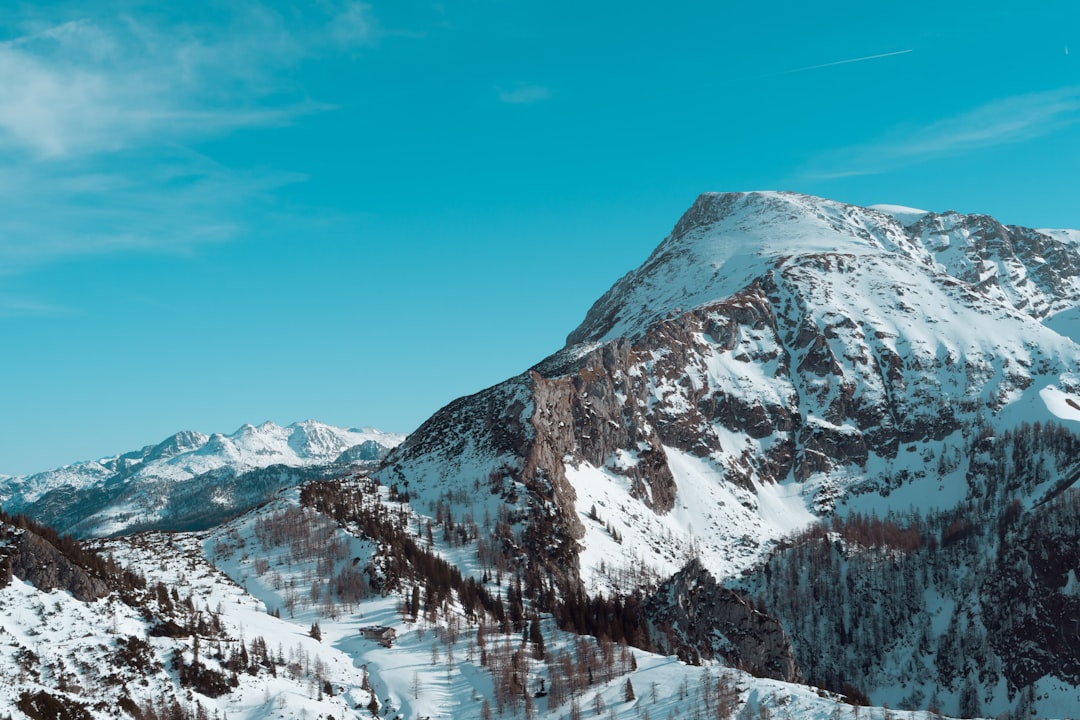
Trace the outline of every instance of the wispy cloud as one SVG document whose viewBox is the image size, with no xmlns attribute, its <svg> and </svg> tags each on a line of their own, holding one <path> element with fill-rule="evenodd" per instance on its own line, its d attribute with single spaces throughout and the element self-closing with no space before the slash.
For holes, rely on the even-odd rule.
<svg viewBox="0 0 1080 720">
<path fill-rule="evenodd" d="M 73 309 L 58 305 L 40 302 L 25 298 L 0 296 L 0 318 L 15 317 L 35 317 L 65 315 L 75 312 Z"/>
<path fill-rule="evenodd" d="M 523 84 L 510 89 L 497 88 L 500 102 L 508 104 L 532 104 L 548 100 L 551 96 L 551 92 L 549 88 L 540 85 L 532 84 Z"/>
<path fill-rule="evenodd" d="M 339 46 L 350 47 L 358 45 L 365 45 L 373 41 L 381 30 L 375 18 L 371 6 L 361 2 L 347 2 L 332 13 L 329 25 L 329 35 Z"/>
<path fill-rule="evenodd" d="M 283 10 L 257 3 L 225 5 L 229 13 L 200 23 L 198 16 L 166 17 L 166 11 L 142 14 L 86 3 L 75 16 L 44 16 L 38 8 L 6 28 L 9 39 L 0 43 L 0 262 L 0 275 L 10 275 L 43 263 L 85 255 L 134 251 L 187 252 L 201 244 L 225 240 L 238 234 L 252 204 L 268 198 L 278 186 L 302 179 L 270 168 L 229 168 L 193 150 L 196 142 L 248 129 L 288 125 L 332 106 L 311 99 L 297 83 L 296 67 L 308 59 L 365 48 L 377 41 L 382 30 L 367 3 L 324 0 L 299 10 Z"/>
<path fill-rule="evenodd" d="M 0 198 L 15 211 L 0 214 L 0 276 L 17 274 L 36 266 L 68 259 L 125 252 L 188 254 L 200 246 L 227 241 L 244 231 L 245 218 L 269 209 L 274 191 L 285 185 L 305 180 L 303 176 L 264 168 L 241 170 L 221 165 L 193 151 L 176 146 L 168 153 L 154 152 L 150 158 L 140 151 L 126 151 L 92 163 L 64 162 L 37 163 L 0 171 Z"/>
<path fill-rule="evenodd" d="M 366 4 L 346 3 L 324 13 L 315 24 L 299 23 L 294 27 L 284 17 L 262 6 L 250 6 L 217 27 L 161 27 L 131 16 L 82 18 L 55 24 L 0 44 L 0 149 L 22 149 L 44 158 L 113 151 L 146 143 L 220 134 L 243 128 L 287 123 L 297 116 L 323 107 L 302 100 L 289 103 L 265 102 L 282 89 L 277 73 L 305 55 L 320 51 L 325 45 L 352 46 L 370 43 L 378 29 Z"/>
<path fill-rule="evenodd" d="M 1022 142 L 1051 134 L 1080 121 L 1080 87 L 1069 87 L 1057 90 L 1016 96 L 988 103 L 962 114 L 918 127 L 895 130 L 873 143 L 850 146 L 830 151 L 815 158 L 805 177 L 822 180 L 880 173 L 945 157 L 960 155 L 991 147 Z"/>
</svg>

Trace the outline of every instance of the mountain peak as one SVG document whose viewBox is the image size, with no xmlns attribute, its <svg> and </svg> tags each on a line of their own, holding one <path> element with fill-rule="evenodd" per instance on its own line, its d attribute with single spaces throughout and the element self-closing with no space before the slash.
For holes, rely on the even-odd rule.
<svg viewBox="0 0 1080 720">
<path fill-rule="evenodd" d="M 931 257 L 908 237 L 903 226 L 892 214 L 787 191 L 757 191 L 753 192 L 703 193 L 678 221 L 673 230 L 640 268 L 621 278 L 590 310 L 583 324 L 568 336 L 568 346 L 584 341 L 602 341 L 641 333 L 652 321 L 733 295 L 785 258 L 797 255 L 839 252 L 856 255 L 885 252 L 902 254 L 929 265 Z"/>
<path fill-rule="evenodd" d="M 1075 251 L 1080 232 L 1044 231 L 1004 225 L 986 214 L 937 213 L 896 205 L 858 206 L 789 191 L 702 193 L 641 267 L 623 277 L 591 307 L 582 324 L 567 337 L 567 345 L 640 335 L 655 321 L 733 296 L 781 265 L 801 257 L 835 254 L 856 257 L 892 255 L 935 273 L 952 275 L 989 299 L 1039 319 L 1080 302 L 1080 268 Z"/>
</svg>

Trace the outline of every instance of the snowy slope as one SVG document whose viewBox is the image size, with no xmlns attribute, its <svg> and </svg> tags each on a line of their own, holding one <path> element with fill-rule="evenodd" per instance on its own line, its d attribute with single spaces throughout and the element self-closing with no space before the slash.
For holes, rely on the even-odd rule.
<svg viewBox="0 0 1080 720">
<path fill-rule="evenodd" d="M 695 557 L 715 576 L 729 581 L 757 571 L 792 535 L 829 516 L 929 516 L 949 512 L 994 524 L 1006 507 L 1033 512 L 1067 493 L 1080 477 L 1080 456 L 1064 451 L 1080 432 L 1080 351 L 1070 327 L 1080 305 L 1080 234 L 1003 226 L 987 216 L 938 213 L 892 206 L 861 208 L 793 193 L 703 194 L 643 265 L 623 278 L 594 305 L 565 347 L 528 372 L 442 409 L 394 451 L 376 477 L 430 507 L 437 503 L 457 516 L 501 515 L 510 521 L 496 540 L 559 585 L 619 597 L 648 589 Z M 866 680 L 870 691 L 917 705 L 934 697 L 970 709 L 970 689 L 998 712 L 1012 708 L 1016 689 L 990 666 L 979 667 L 976 681 L 942 660 L 939 677 L 923 678 L 899 663 Z M 1020 684 L 1028 704 L 1058 714 L 1070 696 L 1069 683 L 1040 671 Z M 1071 649 L 1001 649 L 1001 661 L 1031 668 L 1028 658 L 1050 656 L 1040 668 L 1072 663 Z M 1055 438 L 1056 450 L 1002 459 L 999 449 L 1033 436 Z M 1055 622 L 1053 607 L 1032 612 L 1033 627 Z M 991 579 L 970 577 L 964 590 L 974 603 L 987 602 L 973 587 Z M 921 648 L 919 637 L 902 637 L 897 648 Z"/>
<path fill-rule="evenodd" d="M 409 618 L 400 611 L 406 594 L 367 592 L 359 602 L 327 601 L 335 589 L 330 577 L 373 559 L 374 544 L 297 505 L 297 492 L 289 491 L 257 510 L 206 533 L 155 533 L 96 542 L 100 549 L 147 578 L 147 594 L 123 601 L 116 593 L 92 602 L 78 601 L 65 591 L 45 592 L 15 577 L 0 592 L 0 713 L 21 719 L 20 699 L 41 692 L 94 720 L 134 716 L 127 710 L 176 701 L 173 717 L 225 717 L 241 720 L 321 718 L 436 718 L 474 720 L 496 716 L 561 719 L 571 716 L 600 716 L 617 720 L 670 717 L 718 716 L 720 692 L 725 692 L 730 713 L 790 720 L 871 717 L 915 720 L 924 714 L 844 705 L 837 696 L 803 686 L 760 678 L 712 662 L 697 666 L 635 648 L 615 649 L 615 656 L 605 661 L 601 642 L 558 630 L 550 617 L 541 618 L 547 657 L 523 651 L 519 632 L 505 633 L 488 617 L 484 626 L 464 615 L 455 601 L 429 618 Z M 150 634 L 167 601 L 153 590 L 158 583 L 180 600 L 174 604 L 213 625 L 201 633 L 197 656 L 194 638 Z M 236 679 L 220 695 L 209 695 L 181 681 L 174 662 L 177 658 Z M 512 661 L 530 696 L 498 700 L 496 685 Z M 398 635 L 390 649 L 362 637 L 358 628 L 371 625 L 393 627 Z M 585 662 L 593 665 L 577 689 L 554 687 Z M 242 645 L 251 650 L 237 673 L 232 668 Z M 268 649 L 270 662 L 255 661 L 259 641 Z M 321 638 L 310 636 L 317 622 Z"/>
<path fill-rule="evenodd" d="M 596 303 L 564 348 L 523 374 L 446 406 L 399 445 L 375 473 L 373 518 L 403 525 L 416 543 L 502 599 L 523 583 L 531 593 L 624 597 L 650 591 L 693 557 L 721 581 L 743 578 L 752 591 L 768 589 L 770 602 L 797 593 L 797 607 L 820 580 L 807 566 L 775 564 L 793 535 L 827 516 L 942 517 L 920 548 L 957 547 L 974 556 L 966 567 L 994 568 L 992 577 L 954 570 L 956 550 L 908 571 L 930 589 L 913 605 L 921 624 L 889 624 L 902 637 L 859 639 L 886 656 L 873 675 L 829 679 L 871 683 L 872 696 L 923 708 L 937 696 L 951 711 L 979 693 L 989 713 L 1013 709 L 1016 690 L 994 664 L 916 662 L 925 635 L 945 631 L 963 596 L 973 604 L 959 627 L 975 628 L 1001 599 L 986 589 L 1002 578 L 1020 592 L 1030 558 L 1054 555 L 1018 536 L 1010 546 L 1006 517 L 1043 517 L 1080 477 L 1076 438 L 1080 433 L 1080 350 L 1067 328 L 1080 303 L 1080 233 L 1006 227 L 985 216 L 930 212 L 893 206 L 862 208 L 791 193 L 703 194 L 641 268 L 628 274 Z M 162 537 L 152 554 L 110 547 L 154 576 L 160 563 L 178 581 L 177 567 L 153 555 L 197 547 L 244 591 L 303 630 L 319 618 L 330 646 L 368 671 L 388 717 L 484 717 L 482 701 L 496 696 L 496 669 L 482 661 L 466 608 L 451 595 L 424 620 L 405 612 L 412 577 L 404 587 L 379 585 L 403 555 L 386 541 L 362 536 L 360 522 L 322 520 L 292 492 L 204 534 Z M 245 427 L 229 438 L 186 435 L 152 449 L 86 466 L 90 485 L 122 466 L 123 479 L 157 463 L 171 468 L 157 483 L 185 484 L 167 473 L 207 457 L 229 459 L 199 476 L 219 487 L 234 463 L 267 488 L 298 483 L 301 476 L 267 478 L 280 458 L 323 443 L 318 432 L 282 436 Z M 636 669 L 586 687 L 589 715 L 693 717 L 705 700 L 693 691 L 716 672 L 634 649 Z M 881 709 L 857 713 L 828 694 L 733 673 L 744 712 L 758 711 L 759 700 L 777 717 L 924 717 Z M 1030 608 L 1030 627 L 1049 632 L 1076 593 L 1080 554 L 1058 552 L 1071 566 L 1043 571 L 1058 605 Z M 1016 667 L 1073 667 L 1074 658 L 1052 641 L 1028 648 L 1021 639 L 997 656 Z M 1058 676 L 1036 674 L 1022 689 L 1042 714 L 1064 714 L 1074 688 Z M 869 587 L 860 612 L 893 603 L 901 582 L 887 573 L 904 558 L 888 548 L 866 555 L 885 578 Z M 844 607 L 839 622 L 824 625 L 810 612 L 811 633 L 793 640 L 809 652 L 847 650 Z M 517 653 L 513 682 L 554 681 L 561 663 L 530 661 Z M 575 655 L 586 641 L 560 631 L 547 615 L 540 618 L 550 651 Z M 400 640 L 392 650 L 356 637 L 361 622 L 396 627 Z M 526 644 L 520 628 L 488 646 L 505 664 Z M 537 717 L 578 716 L 571 704 L 535 698 Z M 243 717 L 268 717 L 270 712 L 248 701 L 215 707 Z M 341 588 L 366 588 L 367 595 L 343 610 L 330 596 Z M 767 562 L 780 568 L 769 582 L 792 576 L 804 584 L 778 585 L 754 579 Z M 114 505 L 96 527 L 131 527 Z M 281 714 L 321 713 L 300 699 Z M 365 689 L 346 691 L 353 705 L 370 700 Z M 623 699 L 626 676 L 638 692 L 633 702 Z M 864 590 L 854 579 L 834 582 L 854 592 Z M 850 657 L 846 668 L 870 667 L 865 658 Z M 999 546 L 1021 558 L 1007 567 Z M 962 523 L 985 522 L 981 536 Z M 1011 637 L 990 627 L 987 637 Z"/>
</svg>

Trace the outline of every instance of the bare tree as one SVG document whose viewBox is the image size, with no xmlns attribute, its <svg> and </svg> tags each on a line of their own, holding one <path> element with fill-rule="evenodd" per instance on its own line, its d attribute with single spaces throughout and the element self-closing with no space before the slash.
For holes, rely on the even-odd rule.
<svg viewBox="0 0 1080 720">
<path fill-rule="evenodd" d="M 414 671 L 411 683 L 410 684 L 410 691 L 414 699 L 418 699 L 422 688 L 422 684 L 418 672 Z"/>
</svg>

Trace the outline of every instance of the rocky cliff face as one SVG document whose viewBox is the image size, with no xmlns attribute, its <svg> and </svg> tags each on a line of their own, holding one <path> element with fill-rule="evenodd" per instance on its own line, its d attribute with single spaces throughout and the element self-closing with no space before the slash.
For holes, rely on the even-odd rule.
<svg viewBox="0 0 1080 720">
<path fill-rule="evenodd" d="M 802 682 L 802 673 L 795 659 L 791 643 L 779 622 L 774 618 L 756 609 L 734 592 L 720 585 L 698 561 L 693 560 L 661 586 L 645 603 L 646 616 L 671 646 L 671 650 L 690 660 L 723 658 L 729 665 L 741 668 L 759 677 L 768 677 L 789 682 Z"/>
<path fill-rule="evenodd" d="M 953 211 L 941 214 L 928 213 L 908 228 L 909 234 L 928 250 L 942 270 L 967 283 L 989 297 L 1037 318 L 1042 318 L 1064 309 L 1074 307 L 1080 299 L 1080 264 L 1076 252 L 1075 236 L 1068 232 L 1040 230 L 1004 225 L 987 215 L 966 216 Z"/>
</svg>

